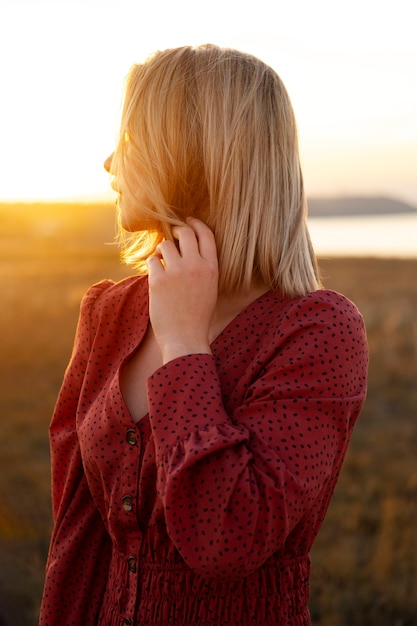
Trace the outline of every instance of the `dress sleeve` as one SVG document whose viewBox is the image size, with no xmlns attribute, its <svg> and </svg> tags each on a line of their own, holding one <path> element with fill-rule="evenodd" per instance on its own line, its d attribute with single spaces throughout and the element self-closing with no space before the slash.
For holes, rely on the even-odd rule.
<svg viewBox="0 0 417 626">
<path fill-rule="evenodd" d="M 333 491 L 353 426 L 366 396 L 367 347 L 363 320 L 349 300 L 322 299 L 312 303 L 307 297 L 303 302 L 296 301 L 283 318 L 269 356 L 247 388 L 242 401 L 228 413 L 223 402 L 221 386 L 214 357 L 210 355 L 192 355 L 174 360 L 157 370 L 148 380 L 150 415 L 158 462 L 158 488 L 164 504 L 168 532 L 186 563 L 202 575 L 218 577 L 244 576 L 261 566 L 271 555 L 288 550 L 288 544 L 302 537 L 309 550 Z M 295 554 L 301 546 L 293 546 Z"/>
<path fill-rule="evenodd" d="M 94 331 L 91 319 L 92 308 L 97 297 L 111 283 L 107 281 L 91 287 L 83 299 L 71 359 L 66 371 L 50 426 L 50 436 L 52 463 L 52 499 L 54 524 L 46 568 L 46 575 L 40 617 L 40 626 L 63 626 L 67 624 L 90 626 L 97 623 L 98 612 L 106 583 L 111 543 L 105 527 L 91 496 L 84 473 L 76 429 L 76 413 L 90 351 L 91 339 Z"/>
</svg>

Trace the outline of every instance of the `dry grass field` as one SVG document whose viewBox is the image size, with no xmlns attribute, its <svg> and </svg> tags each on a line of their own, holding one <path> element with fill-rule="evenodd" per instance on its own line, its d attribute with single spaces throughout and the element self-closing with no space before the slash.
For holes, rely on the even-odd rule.
<svg viewBox="0 0 417 626">
<path fill-rule="evenodd" d="M 368 401 L 357 425 L 333 503 L 313 551 L 311 610 L 314 626 L 417 626 L 417 317 L 417 260 L 320 259 L 325 285 L 342 292 L 355 301 L 363 313 L 367 326 L 371 356 Z M 48 423 L 71 348 L 80 298 L 90 284 L 104 278 L 120 279 L 130 272 L 118 263 L 118 251 L 113 245 L 102 245 L 113 237 L 113 208 L 106 207 L 34 205 L 29 209 L 18 205 L 0 207 L 1 349 L 0 374 L 0 626 L 32 626 L 36 625 L 51 523 L 50 517 Z"/>
</svg>

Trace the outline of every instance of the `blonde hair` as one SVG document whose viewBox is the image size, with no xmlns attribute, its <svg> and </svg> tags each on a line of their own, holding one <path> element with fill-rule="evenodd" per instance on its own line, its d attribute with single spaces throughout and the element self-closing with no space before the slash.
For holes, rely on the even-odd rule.
<svg viewBox="0 0 417 626">
<path fill-rule="evenodd" d="M 299 159 L 296 121 L 286 89 L 277 74 L 259 59 L 238 51 L 206 45 L 197 47 L 184 47 L 158 52 L 142 64 L 133 66 L 128 76 L 118 144 L 112 160 L 112 174 L 123 176 L 127 186 L 128 202 L 136 204 L 141 215 L 160 225 L 156 230 L 128 234 L 120 229 L 124 262 L 134 264 L 139 273 L 146 273 L 145 260 L 163 238 L 171 238 L 171 225 L 182 224 L 187 216 L 193 215 L 203 220 L 214 232 L 219 258 L 219 290 L 228 292 L 250 288 L 256 282 L 291 298 L 320 288 L 317 266 L 307 227 L 307 208 Z"/>
</svg>

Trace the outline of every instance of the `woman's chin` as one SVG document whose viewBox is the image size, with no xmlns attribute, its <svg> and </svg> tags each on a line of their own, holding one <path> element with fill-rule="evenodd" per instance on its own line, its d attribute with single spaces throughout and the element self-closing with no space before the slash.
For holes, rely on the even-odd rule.
<svg viewBox="0 0 417 626">
<path fill-rule="evenodd" d="M 152 231 L 159 230 L 159 223 L 155 220 L 140 220 L 126 219 L 122 214 L 120 217 L 120 224 L 123 229 L 127 232 L 132 233 L 137 232 Z"/>
<path fill-rule="evenodd" d="M 126 231 L 131 233 L 141 231 L 147 229 L 143 227 L 143 220 L 139 220 L 133 216 L 123 210 L 119 202 L 118 206 L 119 218 L 119 222 L 122 228 Z"/>
<path fill-rule="evenodd" d="M 120 223 L 122 228 L 127 232 L 131 233 L 136 232 L 141 229 L 139 229 L 133 226 L 133 224 L 125 220 L 121 219 Z"/>
</svg>

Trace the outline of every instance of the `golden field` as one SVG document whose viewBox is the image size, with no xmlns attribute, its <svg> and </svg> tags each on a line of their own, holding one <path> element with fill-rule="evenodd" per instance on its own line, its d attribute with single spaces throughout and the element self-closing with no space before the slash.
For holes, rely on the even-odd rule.
<svg viewBox="0 0 417 626">
<path fill-rule="evenodd" d="M 337 258 L 320 260 L 325 285 L 350 297 L 361 309 L 367 325 L 371 358 L 368 399 L 353 436 L 352 442 L 327 519 L 314 547 L 310 606 L 314 626 L 417 626 L 417 260 Z M 122 279 L 130 271 L 118 263 L 118 249 L 103 242 L 112 242 L 114 227 L 112 207 L 72 205 L 0 205 L 0 276 L 2 288 L 1 325 L 0 398 L 0 626 L 32 626 L 36 625 L 51 524 L 50 509 L 48 423 L 71 349 L 80 299 L 89 285 L 103 278 Z"/>
</svg>

